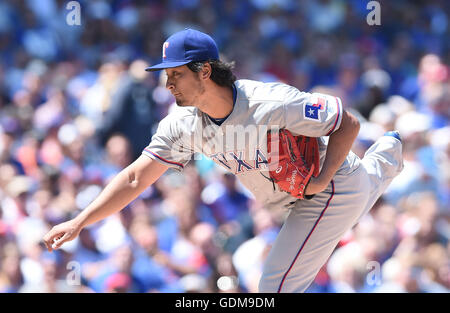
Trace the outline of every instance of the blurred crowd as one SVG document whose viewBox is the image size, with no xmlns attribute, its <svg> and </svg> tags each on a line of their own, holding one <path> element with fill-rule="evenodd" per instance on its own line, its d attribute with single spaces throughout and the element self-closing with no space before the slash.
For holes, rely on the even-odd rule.
<svg viewBox="0 0 450 313">
<path fill-rule="evenodd" d="M 121 212 L 84 229 L 78 238 L 50 254 L 39 241 L 52 226 L 74 217 L 91 202 L 114 175 L 138 157 L 149 142 L 160 120 L 169 112 L 174 100 L 164 86 L 164 74 L 144 72 L 144 67 L 160 61 L 162 41 L 174 32 L 190 26 L 208 33 L 216 39 L 224 61 L 235 61 L 235 73 L 238 78 L 285 82 L 305 91 L 319 91 L 341 97 L 345 107 L 361 120 L 361 130 L 352 150 L 361 157 L 370 145 L 387 130 L 398 129 L 403 139 L 405 167 L 371 211 L 341 241 L 307 292 L 450 292 L 450 40 L 450 3 L 444 0 L 410 1 L 380 1 L 381 25 L 367 25 L 367 0 L 319 0 L 304 1 L 284 0 L 109 0 L 80 1 L 81 25 L 67 25 L 67 0 L 3 0 L 0 6 L 0 292 L 256 292 L 263 262 L 288 211 L 268 211 L 231 175 L 222 171 L 206 158 L 193 159 L 182 173 L 169 171 Z"/>
</svg>

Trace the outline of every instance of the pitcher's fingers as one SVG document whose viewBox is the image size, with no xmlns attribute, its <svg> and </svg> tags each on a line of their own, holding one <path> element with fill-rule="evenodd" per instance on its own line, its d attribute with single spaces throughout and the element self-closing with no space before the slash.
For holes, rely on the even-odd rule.
<svg viewBox="0 0 450 313">
<path fill-rule="evenodd" d="M 42 241 L 44 245 L 48 251 L 48 252 L 52 252 L 51 246 L 44 240 Z"/>
<path fill-rule="evenodd" d="M 59 237 L 57 236 L 60 234 L 49 231 L 43 238 L 43 242 L 47 248 L 48 251 L 51 252 L 52 252 L 52 242 L 53 242 L 55 237 Z"/>
<path fill-rule="evenodd" d="M 47 244 L 44 240 L 42 240 L 39 242 L 39 246 L 43 249 L 47 249 L 50 253 L 51 251 L 51 250 Z"/>
<path fill-rule="evenodd" d="M 58 249 L 68 238 L 70 233 L 66 232 L 61 236 L 58 237 L 60 238 L 55 238 L 53 245 L 52 243 L 52 248 L 54 249 Z"/>
</svg>

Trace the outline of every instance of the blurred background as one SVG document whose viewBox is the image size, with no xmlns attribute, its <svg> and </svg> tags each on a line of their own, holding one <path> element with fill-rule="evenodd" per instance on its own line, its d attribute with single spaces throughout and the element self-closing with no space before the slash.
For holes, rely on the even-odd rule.
<svg viewBox="0 0 450 313">
<path fill-rule="evenodd" d="M 252 197 L 231 175 L 223 173 L 209 159 L 193 160 L 182 174 L 171 171 L 119 213 L 83 230 L 78 238 L 54 253 L 48 253 L 39 243 L 45 233 L 54 225 L 74 217 L 92 201 L 113 176 L 139 156 L 150 140 L 158 123 L 169 111 L 175 100 L 164 87 L 164 77 L 143 71 L 146 66 L 160 61 L 162 42 L 174 32 L 190 27 L 209 33 L 216 41 L 225 61 L 236 61 L 235 72 L 238 78 L 285 82 L 305 91 L 319 91 L 341 97 L 345 107 L 359 117 L 362 129 L 352 150 L 362 157 L 369 146 L 387 130 L 398 129 L 403 137 L 405 168 L 366 217 L 343 238 L 308 290 L 315 292 L 448 292 L 450 288 L 450 125 L 450 2 L 443 0 L 411 1 L 380 1 L 381 25 L 369 26 L 366 19 L 370 11 L 365 0 L 226 0 L 177 0 L 155 1 L 102 0 L 80 1 L 80 25 L 67 25 L 67 0 L 1 0 L 0 10 L 0 292 L 256 292 L 262 264 L 287 212 L 269 211 Z"/>
</svg>

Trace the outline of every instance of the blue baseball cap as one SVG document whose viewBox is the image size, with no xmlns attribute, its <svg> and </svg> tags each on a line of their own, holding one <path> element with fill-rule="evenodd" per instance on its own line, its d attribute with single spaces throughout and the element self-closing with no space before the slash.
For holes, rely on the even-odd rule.
<svg viewBox="0 0 450 313">
<path fill-rule="evenodd" d="M 191 29 L 185 29 L 170 36 L 164 43 L 162 49 L 162 62 L 145 69 L 147 71 L 154 71 L 181 66 L 194 61 L 204 61 L 210 59 L 219 60 L 219 54 L 217 46 L 214 40 L 208 35 L 199 31 Z"/>
</svg>

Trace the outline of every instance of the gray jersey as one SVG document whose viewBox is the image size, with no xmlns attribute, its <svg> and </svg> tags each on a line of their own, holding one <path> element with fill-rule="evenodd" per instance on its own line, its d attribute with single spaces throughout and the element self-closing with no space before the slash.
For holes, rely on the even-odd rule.
<svg viewBox="0 0 450 313">
<path fill-rule="evenodd" d="M 258 200 L 269 208 L 282 206 L 289 207 L 296 199 L 286 192 L 280 191 L 277 184 L 273 184 L 268 178 L 267 131 L 275 129 L 287 129 L 295 135 L 302 135 L 319 138 L 320 164 L 324 161 L 329 136 L 340 127 L 343 111 L 341 100 L 336 97 L 323 94 L 302 92 L 294 87 L 281 83 L 265 83 L 248 80 L 239 80 L 234 83 L 237 93 L 233 111 L 223 123 L 219 126 L 212 122 L 208 116 L 195 107 L 178 107 L 161 121 L 148 147 L 143 150 L 144 154 L 175 169 L 180 170 L 192 159 L 194 152 L 209 157 L 218 165 L 235 174 L 240 181 Z M 359 164 L 359 158 L 351 151 L 338 171 L 339 174 L 347 174 L 355 170 Z"/>
<path fill-rule="evenodd" d="M 162 120 L 149 146 L 144 150 L 144 154 L 180 171 L 198 152 L 207 156 L 235 175 L 268 209 L 285 207 L 291 209 L 265 261 L 259 285 L 259 292 L 303 292 L 311 283 L 344 234 L 356 224 L 362 215 L 367 213 L 392 180 L 403 168 L 401 141 L 391 136 L 382 136 L 369 148 L 362 160 L 350 152 L 326 188 L 311 199 L 299 200 L 282 191 L 268 177 L 267 132 L 284 128 L 296 135 L 319 137 L 320 165 L 324 162 L 329 136 L 340 127 L 343 111 L 340 99 L 329 95 L 300 92 L 296 88 L 280 83 L 264 83 L 247 80 L 236 81 L 237 97 L 233 111 L 221 126 L 214 124 L 207 115 L 194 108 L 178 108 Z"/>
</svg>

